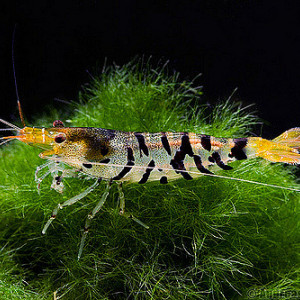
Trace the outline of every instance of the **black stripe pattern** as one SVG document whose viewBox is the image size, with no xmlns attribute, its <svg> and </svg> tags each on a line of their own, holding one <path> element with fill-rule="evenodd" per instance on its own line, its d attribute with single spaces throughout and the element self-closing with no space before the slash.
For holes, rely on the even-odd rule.
<svg viewBox="0 0 300 300">
<path fill-rule="evenodd" d="M 160 183 L 163 184 L 167 184 L 168 182 L 167 177 L 166 176 L 162 176 L 160 179 Z"/>
<path fill-rule="evenodd" d="M 128 161 L 134 161 L 135 160 L 134 157 L 132 148 L 129 147 L 127 150 L 127 155 Z"/>
<path fill-rule="evenodd" d="M 134 165 L 134 159 L 133 152 L 132 148 L 129 147 L 127 150 L 127 158 L 128 160 L 126 165 L 125 166 L 118 175 L 112 178 L 112 180 L 119 180 L 123 178 L 127 173 L 131 171 L 131 170 Z"/>
<path fill-rule="evenodd" d="M 221 168 L 225 170 L 229 170 L 233 169 L 232 167 L 225 164 L 224 163 L 221 159 L 220 154 L 217 152 L 213 152 L 211 156 L 207 159 L 211 162 L 214 162 Z"/>
<path fill-rule="evenodd" d="M 201 173 L 212 174 L 213 174 L 212 172 L 207 169 L 202 165 L 202 161 L 200 156 L 198 155 L 194 155 L 193 158 L 194 156 L 194 161 L 197 168 Z"/>
<path fill-rule="evenodd" d="M 211 137 L 207 135 L 203 136 L 201 138 L 201 145 L 203 148 L 204 149 L 208 151 L 211 151 Z"/>
<path fill-rule="evenodd" d="M 181 144 L 180 149 L 178 152 L 177 150 L 174 157 L 170 162 L 170 164 L 174 169 L 177 174 L 181 174 L 186 180 L 190 180 L 193 179 L 191 175 L 187 172 L 183 162 L 185 158 L 186 153 L 187 154 L 192 157 L 194 156 L 193 152 L 189 139 L 188 133 L 183 133 L 181 140 Z"/>
<path fill-rule="evenodd" d="M 180 149 L 180 151 L 192 157 L 193 156 L 193 152 L 189 139 L 188 133 L 184 133 L 181 140 L 182 141 Z"/>
<path fill-rule="evenodd" d="M 104 159 L 99 162 L 105 164 L 106 164 L 110 162 L 110 159 L 108 158 L 106 159 Z"/>
<path fill-rule="evenodd" d="M 147 147 L 145 143 L 145 139 L 143 135 L 140 133 L 134 133 L 139 145 L 140 151 L 140 155 L 142 158 L 142 152 L 147 156 L 149 156 L 149 152 Z"/>
<path fill-rule="evenodd" d="M 171 156 L 171 150 L 167 137 L 165 133 L 162 133 L 161 141 L 164 148 L 168 154 L 169 155 Z"/>
<path fill-rule="evenodd" d="M 151 172 L 154 168 L 155 166 L 155 164 L 154 160 L 151 160 L 149 163 L 147 168 L 141 179 L 141 180 L 137 183 L 142 184 L 146 183 L 149 177 Z"/>
<path fill-rule="evenodd" d="M 83 163 L 82 166 L 88 169 L 91 169 L 93 166 L 93 164 L 89 163 Z M 108 158 L 106 159 L 102 159 L 104 160 L 99 161 L 99 163 L 104 164 L 106 164 L 110 162 L 110 159 Z"/>
<path fill-rule="evenodd" d="M 89 169 L 92 168 L 92 164 L 88 163 L 83 163 L 82 166 Z"/>
<path fill-rule="evenodd" d="M 247 156 L 244 151 L 243 148 L 245 148 L 247 144 L 248 140 L 247 138 L 238 138 L 233 140 L 235 145 L 232 149 L 231 147 L 231 152 L 228 156 L 232 158 L 233 157 L 234 157 L 238 160 L 247 159 Z"/>
</svg>

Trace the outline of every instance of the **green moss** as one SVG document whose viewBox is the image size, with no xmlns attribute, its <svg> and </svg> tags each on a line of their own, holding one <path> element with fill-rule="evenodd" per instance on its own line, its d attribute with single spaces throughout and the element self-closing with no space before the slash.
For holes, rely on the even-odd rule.
<svg viewBox="0 0 300 300">
<path fill-rule="evenodd" d="M 76 194 L 91 184 L 88 180 L 65 179 L 66 191 L 62 195 L 50 190 L 50 177 L 43 181 L 40 196 L 35 189 L 34 174 L 35 168 L 44 162 L 38 158 L 38 150 L 14 142 L 1 148 L 1 194 L 0 198 L 1 220 L 0 240 L 2 249 L 0 269 L 0 296 L 9 299 L 53 299 L 54 292 L 63 299 L 167 299 L 248 298 L 267 298 L 290 295 L 299 291 L 299 193 L 218 178 L 201 177 L 192 181 L 176 180 L 167 185 L 151 182 L 145 185 L 125 184 L 126 209 L 148 225 L 149 231 L 126 218 L 119 216 L 117 206 L 118 199 L 117 190 L 114 186 L 108 200 L 93 222 L 81 260 L 77 261 L 79 243 L 85 218 L 101 195 L 104 185 L 78 203 L 61 211 L 45 236 L 41 236 L 41 229 L 56 205 Z M 194 88 L 194 82 L 179 82 L 178 73 L 169 76 L 165 66 L 153 68 L 149 64 L 137 60 L 122 67 L 109 67 L 80 94 L 79 104 L 72 104 L 73 114 L 63 117 L 72 126 L 91 126 L 131 131 L 190 131 L 226 137 L 245 136 L 258 121 L 247 109 L 228 101 L 213 108 L 202 103 L 200 89 Z M 300 187 L 295 181 L 292 167 L 269 163 L 256 159 L 243 162 L 235 162 L 233 171 L 219 171 L 218 174 L 288 187 Z M 37 120 L 37 124 L 49 127 L 52 122 L 48 116 Z M 58 112 L 51 110 L 51 118 L 57 118 Z"/>
</svg>

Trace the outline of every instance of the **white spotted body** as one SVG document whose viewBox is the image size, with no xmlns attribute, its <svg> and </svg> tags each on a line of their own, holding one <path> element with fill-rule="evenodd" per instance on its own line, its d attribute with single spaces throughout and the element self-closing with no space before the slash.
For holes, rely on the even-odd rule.
<svg viewBox="0 0 300 300">
<path fill-rule="evenodd" d="M 57 140 L 53 146 L 53 150 L 47 151 L 40 154 L 42 158 L 51 159 L 64 163 L 89 176 L 109 180 L 145 183 L 149 180 L 159 180 L 164 184 L 169 179 L 183 178 L 193 179 L 189 172 L 211 174 L 210 167 L 215 164 L 226 171 L 232 168 L 226 164 L 236 159 L 244 159 L 248 156 L 255 157 L 255 151 L 247 145 L 249 138 L 235 139 L 216 138 L 202 134 L 162 132 L 158 133 L 140 133 L 109 130 L 98 128 L 60 128 L 42 129 L 42 141 L 48 140 L 49 137 L 55 140 L 55 135 Z M 64 140 L 59 140 L 62 135 Z"/>
</svg>

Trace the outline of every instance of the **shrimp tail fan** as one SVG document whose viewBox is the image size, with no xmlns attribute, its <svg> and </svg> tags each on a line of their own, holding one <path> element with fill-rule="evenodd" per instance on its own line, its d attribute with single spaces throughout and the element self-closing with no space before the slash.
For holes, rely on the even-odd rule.
<svg viewBox="0 0 300 300">
<path fill-rule="evenodd" d="M 272 140 L 275 142 L 294 149 L 298 150 L 299 153 L 300 149 L 300 127 L 295 127 L 297 128 L 293 128 L 286 131 L 279 136 Z"/>
<path fill-rule="evenodd" d="M 256 156 L 261 157 L 272 162 L 278 162 L 292 164 L 300 164 L 300 127 L 296 127 L 288 130 L 283 133 L 271 141 L 265 139 L 259 138 L 253 137 L 255 138 L 250 138 L 250 145 L 255 151 Z"/>
</svg>

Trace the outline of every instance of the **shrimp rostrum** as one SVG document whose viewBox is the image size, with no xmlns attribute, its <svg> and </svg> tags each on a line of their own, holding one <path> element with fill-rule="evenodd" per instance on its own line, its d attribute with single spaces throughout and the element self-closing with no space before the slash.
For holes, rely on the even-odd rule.
<svg viewBox="0 0 300 300">
<path fill-rule="evenodd" d="M 59 210 L 80 200 L 96 188 L 101 180 L 107 181 L 107 186 L 99 201 L 87 217 L 78 256 L 80 258 L 91 221 L 106 201 L 112 183 L 117 182 L 119 193 L 120 214 L 130 218 L 147 228 L 149 227 L 129 213 L 125 211 L 125 200 L 122 188 L 122 181 L 136 182 L 142 184 L 156 179 L 162 184 L 166 184 L 170 179 L 182 178 L 189 180 L 201 175 L 215 176 L 212 172 L 212 165 L 224 170 L 233 169 L 228 163 L 238 160 L 260 157 L 269 161 L 293 164 L 300 164 L 300 128 L 290 129 L 271 141 L 260 137 L 234 138 L 225 139 L 197 133 L 179 132 L 163 132 L 153 133 L 125 132 L 100 128 L 84 127 L 65 127 L 61 121 L 55 121 L 52 128 L 41 128 L 29 127 L 19 128 L 12 124 L 0 119 L 0 121 L 16 131 L 17 135 L 3 137 L 1 143 L 16 139 L 29 145 L 44 149 L 38 156 L 49 161 L 36 169 L 36 180 L 39 189 L 40 184 L 45 177 L 51 174 L 54 178 L 51 187 L 59 192 L 63 191 L 63 178 L 72 176 L 85 175 L 89 178 L 94 179 L 94 183 L 81 193 L 62 203 L 57 206 L 42 231 L 44 233 L 55 218 Z M 64 168 L 65 164 L 71 168 Z"/>
</svg>

